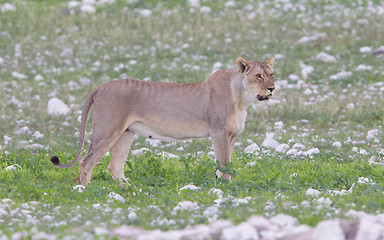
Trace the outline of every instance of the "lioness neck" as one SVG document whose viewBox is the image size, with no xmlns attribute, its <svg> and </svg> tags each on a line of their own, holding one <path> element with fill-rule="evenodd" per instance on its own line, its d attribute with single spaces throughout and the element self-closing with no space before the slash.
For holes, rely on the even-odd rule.
<svg viewBox="0 0 384 240">
<path fill-rule="evenodd" d="M 233 73 L 230 79 L 231 83 L 230 85 L 233 96 L 234 101 L 235 99 L 235 104 L 238 108 L 239 109 L 244 110 L 252 103 L 252 99 L 248 96 L 247 97 L 247 92 L 244 87 L 243 82 L 243 78 L 239 72 L 235 69 L 233 69 Z"/>
</svg>

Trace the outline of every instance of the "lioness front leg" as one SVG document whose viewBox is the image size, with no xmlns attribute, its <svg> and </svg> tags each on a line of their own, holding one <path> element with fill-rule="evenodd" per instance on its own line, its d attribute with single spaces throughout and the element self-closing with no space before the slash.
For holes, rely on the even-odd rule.
<svg viewBox="0 0 384 240">
<path fill-rule="evenodd" d="M 216 158 L 219 162 L 221 167 L 225 170 L 226 168 L 226 164 L 230 163 L 231 159 L 231 143 L 229 138 L 230 138 L 228 131 L 224 128 L 218 128 L 220 129 L 215 129 L 210 131 L 210 135 L 212 139 L 213 146 Z M 231 181 L 231 177 L 228 172 L 223 173 L 218 170 L 216 172 L 216 176 L 219 177 L 223 177 L 229 181 L 230 183 Z"/>
<path fill-rule="evenodd" d="M 124 168 L 125 162 L 129 154 L 129 151 L 132 143 L 134 139 L 134 133 L 130 131 L 125 131 L 111 148 L 111 160 L 108 169 L 112 177 L 116 182 L 120 182 L 120 186 L 121 186 L 126 182 L 127 182 L 124 175 Z"/>
</svg>

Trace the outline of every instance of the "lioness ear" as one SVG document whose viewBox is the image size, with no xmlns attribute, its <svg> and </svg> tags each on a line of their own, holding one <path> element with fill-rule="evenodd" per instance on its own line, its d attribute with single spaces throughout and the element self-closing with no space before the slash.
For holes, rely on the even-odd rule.
<svg viewBox="0 0 384 240">
<path fill-rule="evenodd" d="M 271 57 L 265 62 L 268 67 L 271 71 L 273 71 L 273 67 L 275 62 L 275 58 L 273 56 Z"/>
<path fill-rule="evenodd" d="M 242 57 L 240 57 L 236 60 L 236 64 L 240 73 L 244 73 L 248 71 L 251 67 L 251 65 L 247 60 Z"/>
</svg>

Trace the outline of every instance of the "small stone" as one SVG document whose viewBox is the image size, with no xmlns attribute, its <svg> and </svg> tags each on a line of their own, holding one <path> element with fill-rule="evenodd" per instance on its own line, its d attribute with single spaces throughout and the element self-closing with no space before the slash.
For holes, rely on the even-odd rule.
<svg viewBox="0 0 384 240">
<path fill-rule="evenodd" d="M 355 240 L 376 240 L 381 239 L 383 232 L 384 226 L 378 222 L 376 221 L 375 216 L 372 216 L 368 215 L 360 220 L 359 227 L 356 236 Z"/>
<path fill-rule="evenodd" d="M 69 108 L 64 102 L 57 98 L 53 98 L 48 101 L 48 114 L 51 115 L 57 116 L 62 115 L 66 115 L 68 114 L 70 110 Z"/>
<path fill-rule="evenodd" d="M 294 227 L 298 225 L 298 220 L 294 217 L 284 214 L 279 214 L 275 216 L 271 218 L 270 217 L 270 221 L 273 225 L 274 224 L 283 228 L 290 228 Z"/>
<path fill-rule="evenodd" d="M 187 185 L 179 189 L 179 193 L 180 192 L 184 190 L 193 190 L 191 191 L 197 190 L 200 188 L 192 184 L 188 184 L 190 185 Z"/>
<path fill-rule="evenodd" d="M 342 147 L 342 146 L 341 142 L 337 141 L 338 142 L 334 142 L 332 145 L 333 147 L 337 147 L 338 148 Z"/>
<path fill-rule="evenodd" d="M 311 240 L 345 240 L 345 236 L 343 231 L 340 225 L 340 220 L 336 219 L 334 220 L 326 220 L 319 223 L 317 225 L 314 230 L 313 235 Z"/>
<path fill-rule="evenodd" d="M 122 203 L 126 202 L 125 201 L 125 199 L 119 194 L 112 192 L 111 191 L 108 195 L 108 201 L 106 202 L 120 201 Z"/>
<path fill-rule="evenodd" d="M 239 225 L 224 229 L 222 233 L 221 239 L 226 240 L 258 240 L 259 238 L 258 232 L 256 230 L 252 225 L 246 222 L 240 224 Z"/>
<path fill-rule="evenodd" d="M 7 167 L 6 167 L 5 171 L 15 171 L 21 169 L 21 166 L 17 164 L 12 164 L 14 165 L 11 165 Z"/>
<path fill-rule="evenodd" d="M 305 196 L 318 197 L 321 193 L 321 192 L 315 189 L 308 189 L 305 194 Z"/>
<path fill-rule="evenodd" d="M 279 144 L 275 149 L 276 152 L 283 153 L 287 152 L 288 148 L 289 150 L 289 145 L 287 144 Z"/>
<path fill-rule="evenodd" d="M 266 148 L 275 149 L 279 144 L 274 138 L 273 140 L 274 133 L 266 133 L 266 137 L 261 146 Z"/>
<path fill-rule="evenodd" d="M 323 52 L 318 54 L 317 53 L 316 59 L 320 61 L 327 62 L 336 62 L 336 58 L 333 56 Z"/>
<path fill-rule="evenodd" d="M 260 149 L 260 148 L 256 143 L 252 143 L 252 144 L 245 148 L 244 152 L 247 153 L 252 153 L 256 151 L 259 151 Z"/>
</svg>

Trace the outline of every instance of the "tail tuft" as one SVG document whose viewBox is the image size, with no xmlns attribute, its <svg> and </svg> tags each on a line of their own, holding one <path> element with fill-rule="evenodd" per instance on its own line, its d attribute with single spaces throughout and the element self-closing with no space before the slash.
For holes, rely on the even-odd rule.
<svg viewBox="0 0 384 240">
<path fill-rule="evenodd" d="M 60 161 L 58 157 L 56 156 L 52 156 L 50 159 L 51 162 L 56 166 L 60 165 Z"/>
</svg>

